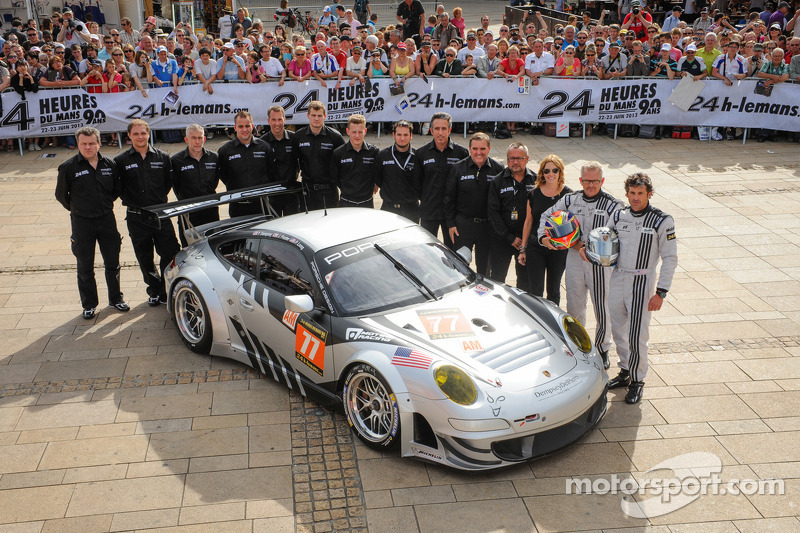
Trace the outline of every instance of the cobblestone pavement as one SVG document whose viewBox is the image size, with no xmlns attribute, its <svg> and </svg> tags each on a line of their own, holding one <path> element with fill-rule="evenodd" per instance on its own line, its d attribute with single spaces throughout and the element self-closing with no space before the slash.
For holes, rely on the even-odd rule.
<svg viewBox="0 0 800 533">
<path fill-rule="evenodd" d="M 133 309 L 126 315 L 102 307 L 93 322 L 80 319 L 67 213 L 54 201 L 55 169 L 70 153 L 58 149 L 56 158 L 42 159 L 39 153 L 0 156 L 0 415 L 0 532 L 166 530 L 170 531 L 366 531 L 439 532 L 619 530 L 630 531 L 800 531 L 800 334 L 800 183 L 798 145 L 598 138 L 562 139 L 518 135 L 531 149 L 532 161 L 552 151 L 567 160 L 567 183 L 576 188 L 579 165 L 590 159 L 600 159 L 606 170 L 606 190 L 621 197 L 623 177 L 637 169 L 649 173 L 657 186 L 653 204 L 676 217 L 680 262 L 673 289 L 651 325 L 651 370 L 641 405 L 628 406 L 612 391 L 609 411 L 599 427 L 575 446 L 548 458 L 491 473 L 464 473 L 367 449 L 354 439 L 343 415 L 324 409 L 236 362 L 192 354 L 182 345 L 163 308 L 149 308 L 127 235 L 123 242 L 122 286 Z M 644 520 L 627 515 L 620 506 L 623 501 L 642 501 L 648 495 L 569 495 L 565 480 L 581 477 L 610 479 L 613 474 L 645 481 L 660 462 L 690 451 L 712 453 L 721 459 L 723 479 L 755 480 L 777 478 L 785 481 L 785 495 L 707 494 L 674 512 Z M 502 160 L 508 141 L 496 141 L 491 154 Z M 121 209 L 117 208 L 119 227 L 126 233 Z M 369 141 L 387 147 L 389 137 Z M 172 153 L 181 145 L 160 145 Z"/>
</svg>

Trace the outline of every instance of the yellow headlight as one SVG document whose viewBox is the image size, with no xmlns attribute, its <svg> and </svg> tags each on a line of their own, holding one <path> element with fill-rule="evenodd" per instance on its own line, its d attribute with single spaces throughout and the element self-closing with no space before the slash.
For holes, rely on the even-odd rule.
<svg viewBox="0 0 800 533">
<path fill-rule="evenodd" d="M 444 365 L 436 369 L 434 376 L 438 387 L 453 402 L 463 405 L 470 405 L 476 401 L 477 397 L 477 390 L 471 378 L 462 370 L 452 365 Z"/>
<path fill-rule="evenodd" d="M 591 339 L 583 326 L 576 319 L 569 315 L 566 315 L 563 320 L 564 329 L 569 337 L 578 347 L 582 351 L 586 353 L 590 352 L 592 347 Z"/>
</svg>

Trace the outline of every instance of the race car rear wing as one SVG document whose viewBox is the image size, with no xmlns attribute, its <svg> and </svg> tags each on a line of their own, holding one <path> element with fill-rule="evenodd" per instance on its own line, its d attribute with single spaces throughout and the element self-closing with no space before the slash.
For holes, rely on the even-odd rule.
<svg viewBox="0 0 800 533">
<path fill-rule="evenodd" d="M 149 226 L 160 229 L 162 220 L 167 220 L 174 217 L 179 217 L 179 223 L 187 238 L 187 242 L 192 243 L 202 237 L 189 220 L 189 214 L 209 208 L 245 200 L 257 200 L 261 203 L 262 217 L 275 217 L 279 216 L 269 202 L 269 197 L 287 194 L 302 194 L 302 187 L 300 183 L 289 186 L 279 184 L 246 188 L 192 198 L 187 200 L 183 200 L 145 207 L 142 211 L 143 222 Z"/>
</svg>

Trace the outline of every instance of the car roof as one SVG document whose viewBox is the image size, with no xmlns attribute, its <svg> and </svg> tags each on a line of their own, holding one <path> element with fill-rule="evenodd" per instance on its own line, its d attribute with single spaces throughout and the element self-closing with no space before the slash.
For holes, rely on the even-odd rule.
<svg viewBox="0 0 800 533">
<path fill-rule="evenodd" d="M 253 226 L 252 229 L 267 231 L 277 231 L 292 235 L 317 250 L 417 225 L 405 217 L 383 211 L 363 208 L 333 208 L 326 210 L 316 210 L 266 221 Z"/>
</svg>

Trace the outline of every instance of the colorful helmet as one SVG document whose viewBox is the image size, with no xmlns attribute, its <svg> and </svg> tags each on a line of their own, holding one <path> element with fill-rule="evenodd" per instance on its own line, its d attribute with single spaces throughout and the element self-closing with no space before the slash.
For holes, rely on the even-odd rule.
<svg viewBox="0 0 800 533">
<path fill-rule="evenodd" d="M 557 248 L 570 248 L 579 241 L 581 233 L 577 218 L 571 213 L 567 211 L 555 211 L 545 222 L 545 233 L 550 239 L 552 244 Z"/>
<path fill-rule="evenodd" d="M 586 241 L 586 257 L 593 263 L 597 265 L 606 267 L 615 265 L 617 263 L 620 248 L 618 235 L 615 230 L 607 227 L 598 227 L 591 231 Z"/>
</svg>

